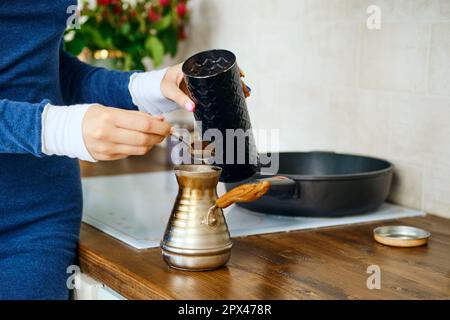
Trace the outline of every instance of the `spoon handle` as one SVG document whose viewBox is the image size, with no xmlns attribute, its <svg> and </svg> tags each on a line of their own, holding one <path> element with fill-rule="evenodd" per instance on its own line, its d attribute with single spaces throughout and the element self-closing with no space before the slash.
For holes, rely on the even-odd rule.
<svg viewBox="0 0 450 320">
<path fill-rule="evenodd" d="M 190 148 L 191 148 L 191 145 L 186 141 L 185 140 L 183 137 L 176 135 L 178 134 L 172 133 L 171 132 L 171 136 L 178 140 L 179 141 L 183 143 Z"/>
</svg>

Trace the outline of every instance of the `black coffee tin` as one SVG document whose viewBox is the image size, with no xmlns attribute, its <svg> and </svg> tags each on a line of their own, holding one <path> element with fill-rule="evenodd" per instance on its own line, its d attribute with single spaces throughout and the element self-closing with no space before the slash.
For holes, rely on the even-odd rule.
<svg viewBox="0 0 450 320">
<path fill-rule="evenodd" d="M 236 61 L 236 57 L 232 52 L 225 50 L 210 50 L 198 53 L 186 60 L 182 68 L 188 89 L 197 106 L 194 113 L 196 121 L 201 121 L 203 135 L 209 129 L 218 129 L 223 135 L 223 163 L 217 163 L 222 169 L 221 182 L 236 182 L 250 177 L 258 171 L 258 155 L 255 144 L 249 115 L 241 82 L 239 69 Z M 233 136 L 227 134 L 227 129 L 240 130 L 246 133 L 244 151 L 240 148 L 239 152 L 245 152 L 245 161 L 242 161 L 242 153 L 238 163 L 238 139 Z M 231 146 L 232 138 L 234 142 L 234 153 L 227 155 L 227 145 Z"/>
</svg>

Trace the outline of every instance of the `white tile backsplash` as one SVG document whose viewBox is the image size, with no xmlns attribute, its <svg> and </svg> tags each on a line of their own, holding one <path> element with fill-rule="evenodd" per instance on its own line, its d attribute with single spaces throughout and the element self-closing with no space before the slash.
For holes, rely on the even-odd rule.
<svg viewBox="0 0 450 320">
<path fill-rule="evenodd" d="M 330 138 L 336 151 L 363 154 L 384 158 L 388 157 L 390 135 L 389 134 L 389 119 L 391 104 L 391 96 L 388 94 L 380 94 L 368 91 L 353 89 L 333 89 L 330 94 L 330 112 L 333 116 L 333 121 L 329 124 L 332 129 L 332 133 Z"/>
<path fill-rule="evenodd" d="M 445 18 L 450 18 L 450 1 L 446 0 L 439 0 L 440 12 L 440 17 Z"/>
<path fill-rule="evenodd" d="M 278 123 L 272 120 L 270 115 L 261 116 L 267 118 L 267 121 L 280 128 L 280 146 L 281 150 L 329 150 L 332 146 L 329 138 L 331 134 L 331 128 L 330 124 L 333 120 L 327 93 L 319 86 L 301 86 L 294 80 L 289 80 L 284 78 L 278 82 L 276 104 L 277 110 L 275 111 L 280 119 Z M 293 130 L 286 130 L 286 128 L 296 128 Z M 294 96 L 292 92 L 296 93 Z"/>
<path fill-rule="evenodd" d="M 434 94 L 450 96 L 450 61 L 449 57 L 450 49 L 450 22 L 446 23 L 440 23 L 432 25 L 432 30 L 430 51 L 430 55 L 428 75 L 429 82 L 428 87 L 430 93 Z"/>
<path fill-rule="evenodd" d="M 362 33 L 360 77 L 360 86 L 364 88 L 379 90 L 387 90 L 409 92 L 426 92 L 426 74 L 427 50 L 429 39 L 429 26 L 424 23 L 384 23 L 380 30 L 370 30 L 364 27 Z"/>
<path fill-rule="evenodd" d="M 353 87 L 357 85 L 357 81 L 359 61 L 359 47 L 360 24 L 334 23 L 313 24 L 309 23 L 301 25 L 302 45 L 299 56 L 303 59 L 301 62 L 303 73 L 299 74 L 299 78 L 306 84 L 338 86 L 349 86 Z"/>
<path fill-rule="evenodd" d="M 447 155 L 439 158 L 434 158 L 432 163 L 429 163 L 425 165 L 423 189 L 423 194 L 424 204 L 423 209 L 429 212 L 440 215 L 450 212 L 450 173 L 449 169 L 450 165 L 450 157 L 447 150 Z"/>
<path fill-rule="evenodd" d="M 403 95 L 399 96 L 395 95 L 393 97 L 391 115 L 391 139 L 390 152 L 392 160 L 399 160 L 414 166 L 421 167 L 443 157 L 450 158 L 450 99 L 442 98 L 437 98 Z"/>
<path fill-rule="evenodd" d="M 405 206 L 417 208 L 424 208 L 423 197 L 423 186 L 424 176 L 423 171 L 420 167 L 406 165 L 399 161 L 395 161 L 395 168 L 389 200 L 393 202 L 400 203 Z"/>
<path fill-rule="evenodd" d="M 280 146 L 282 150 L 330 150 L 370 155 L 390 159 L 397 169 L 390 198 L 394 202 L 450 217 L 450 0 L 226 0 L 191 0 L 192 13 L 188 41 L 179 55 L 180 60 L 197 51 L 213 48 L 226 48 L 235 52 L 240 66 L 247 72 L 246 80 L 253 90 L 248 104 L 254 128 L 280 128 Z M 366 26 L 367 6 L 375 4 L 381 8 L 381 30 L 368 30 Z"/>
<path fill-rule="evenodd" d="M 432 22 L 441 18 L 441 14 L 440 10 L 442 1 L 438 0 L 416 0 L 414 1 L 410 1 L 410 10 L 411 16 L 415 21 L 419 20 L 430 21 Z"/>
</svg>

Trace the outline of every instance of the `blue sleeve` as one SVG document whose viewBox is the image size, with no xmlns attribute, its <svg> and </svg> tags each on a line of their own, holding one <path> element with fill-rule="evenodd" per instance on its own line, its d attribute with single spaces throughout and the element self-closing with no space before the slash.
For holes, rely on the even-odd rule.
<svg viewBox="0 0 450 320">
<path fill-rule="evenodd" d="M 97 103 L 107 106 L 133 110 L 137 110 L 137 108 L 133 103 L 128 87 L 130 77 L 133 72 L 124 72 L 95 67 L 82 62 L 77 58 L 66 52 L 61 47 L 60 54 L 60 84 L 63 97 L 65 104 L 70 105 L 74 104 Z"/>
<path fill-rule="evenodd" d="M 41 145 L 41 124 L 42 112 L 49 101 L 44 100 L 40 103 L 36 103 L 17 102 L 4 99 L 0 99 L 0 153 L 30 153 L 36 156 L 42 156 Z"/>
</svg>

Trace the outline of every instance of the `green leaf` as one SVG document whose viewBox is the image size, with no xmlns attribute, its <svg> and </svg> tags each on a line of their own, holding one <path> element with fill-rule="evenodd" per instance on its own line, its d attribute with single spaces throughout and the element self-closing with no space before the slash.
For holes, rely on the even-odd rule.
<svg viewBox="0 0 450 320">
<path fill-rule="evenodd" d="M 106 23 L 101 23 L 95 30 L 97 31 L 100 38 L 101 38 L 100 43 L 102 43 L 104 48 L 111 48 L 113 41 L 114 33 L 114 29 L 110 28 L 112 27 Z"/>
<path fill-rule="evenodd" d="M 128 34 L 130 31 L 131 27 L 129 23 L 125 23 L 125 25 L 124 23 L 120 29 L 121 33 L 124 35 L 128 35 Z"/>
<path fill-rule="evenodd" d="M 178 45 L 178 41 L 177 32 L 172 28 L 164 31 L 160 36 L 164 46 L 173 58 L 177 53 Z"/>
<path fill-rule="evenodd" d="M 123 70 L 129 71 L 134 68 L 134 63 L 132 57 L 130 55 L 126 55 L 128 56 L 125 56 Z"/>
<path fill-rule="evenodd" d="M 85 44 L 82 38 L 82 37 L 75 35 L 75 37 L 71 40 L 73 41 L 67 42 L 65 44 L 65 49 L 73 55 L 76 56 L 80 54 L 85 46 Z"/>
<path fill-rule="evenodd" d="M 83 30 L 83 34 L 84 34 L 86 39 L 88 39 L 90 43 L 89 47 L 91 47 L 103 49 L 108 49 L 107 45 L 107 41 L 105 41 L 98 29 L 94 27 L 86 25 Z"/>
<path fill-rule="evenodd" d="M 153 28 L 159 31 L 161 31 L 167 29 L 171 24 L 172 20 L 172 16 L 169 14 L 168 14 L 163 17 L 157 22 L 153 25 Z"/>
<path fill-rule="evenodd" d="M 145 43 L 145 47 L 150 53 L 155 67 L 156 67 L 162 64 L 164 57 L 164 46 L 162 42 L 156 37 L 152 36 L 148 38 L 147 39 Z"/>
</svg>

